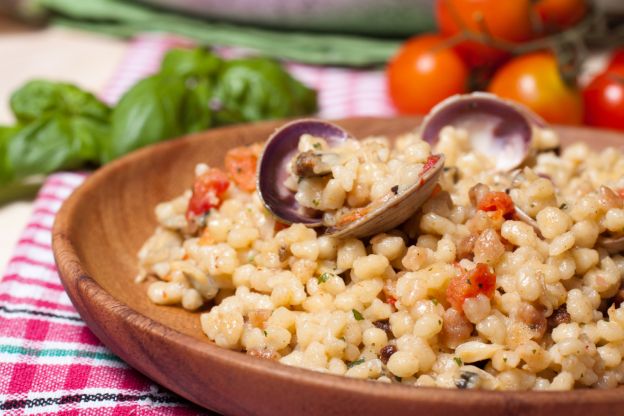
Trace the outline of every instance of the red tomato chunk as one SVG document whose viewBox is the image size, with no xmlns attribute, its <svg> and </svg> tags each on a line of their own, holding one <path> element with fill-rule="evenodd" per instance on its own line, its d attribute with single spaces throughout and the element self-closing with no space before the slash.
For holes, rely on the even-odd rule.
<svg viewBox="0 0 624 416">
<path fill-rule="evenodd" d="M 245 191 L 251 192 L 255 190 L 256 184 L 256 170 L 257 158 L 250 147 L 240 147 L 234 148 L 228 151 L 225 157 L 225 166 L 228 173 L 238 187 Z"/>
<path fill-rule="evenodd" d="M 446 293 L 447 300 L 455 310 L 463 312 L 463 304 L 466 299 L 475 297 L 481 293 L 491 299 L 493 297 L 496 286 L 496 276 L 492 273 L 487 265 L 483 263 L 478 263 L 474 269 L 470 271 L 464 271 L 452 279 L 447 288 Z"/>
<path fill-rule="evenodd" d="M 480 200 L 478 205 L 478 209 L 484 211 L 497 211 L 504 217 L 514 212 L 515 210 L 514 204 L 512 200 L 509 195 L 504 192 L 489 192 Z"/>
<path fill-rule="evenodd" d="M 212 168 L 196 178 L 193 187 L 193 193 L 188 206 L 186 214 L 187 220 L 204 214 L 213 208 L 218 208 L 221 204 L 221 198 L 230 185 L 227 175 L 222 171 L 216 168 Z"/>
</svg>

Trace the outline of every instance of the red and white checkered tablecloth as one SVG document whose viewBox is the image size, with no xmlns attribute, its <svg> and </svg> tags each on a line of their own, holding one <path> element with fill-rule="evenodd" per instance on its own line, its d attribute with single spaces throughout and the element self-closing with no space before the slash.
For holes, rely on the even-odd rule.
<svg viewBox="0 0 624 416">
<path fill-rule="evenodd" d="M 0 284 L 0 414 L 5 415 L 195 415 L 208 413 L 159 386 L 129 367 L 100 343 L 82 321 L 64 291 L 57 273 L 51 249 L 51 228 L 56 214 L 62 203 L 85 178 L 87 173 L 58 173 L 50 176 L 36 198 L 30 219 L 22 234 Z M 394 112 L 387 98 L 382 72 L 308 66 L 292 63 L 287 65 L 293 75 L 319 91 L 320 117 L 335 118 L 358 115 L 390 115 Z M 164 51 L 172 47 L 190 45 L 186 40 L 160 35 L 146 35 L 132 41 L 124 60 L 101 95 L 106 102 L 113 103 L 136 81 L 157 69 Z"/>
</svg>

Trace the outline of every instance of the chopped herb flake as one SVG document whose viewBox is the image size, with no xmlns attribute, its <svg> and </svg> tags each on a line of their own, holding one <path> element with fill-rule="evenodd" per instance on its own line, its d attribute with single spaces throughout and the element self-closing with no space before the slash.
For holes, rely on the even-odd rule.
<svg viewBox="0 0 624 416">
<path fill-rule="evenodd" d="M 359 365 L 365 362 L 365 359 L 363 358 L 361 358 L 357 360 L 349 363 L 347 364 L 347 368 L 351 368 L 355 366 Z"/>
<path fill-rule="evenodd" d="M 354 318 L 358 321 L 360 321 L 364 319 L 363 315 L 358 311 L 356 309 L 352 309 L 352 311 Z"/>
<path fill-rule="evenodd" d="M 322 145 L 321 147 L 321 143 L 317 143 L 319 142 L 315 143 L 314 142 L 313 147 L 316 149 L 321 149 Z"/>
<path fill-rule="evenodd" d="M 462 359 L 458 357 L 454 357 L 453 359 L 457 365 L 461 367 L 463 364 L 463 363 Z"/>
<path fill-rule="evenodd" d="M 314 206 L 318 206 L 320 202 L 318 201 L 320 200 L 314 199 L 313 198 L 312 202 Z"/>
<path fill-rule="evenodd" d="M 266 330 L 263 330 L 264 336 L 266 337 L 268 335 Z"/>
<path fill-rule="evenodd" d="M 559 208 L 562 210 L 565 210 L 567 207 L 567 202 L 566 204 L 565 202 L 561 204 Z"/>
<path fill-rule="evenodd" d="M 329 273 L 322 273 L 317 279 L 319 283 L 323 283 L 327 281 L 331 276 Z"/>
<path fill-rule="evenodd" d="M 398 193 L 399 186 L 397 185 L 396 185 L 392 187 L 391 190 L 395 195 Z"/>
<path fill-rule="evenodd" d="M 437 299 L 433 298 L 432 300 L 431 298 L 431 302 L 435 305 L 438 305 L 439 303 Z"/>
</svg>

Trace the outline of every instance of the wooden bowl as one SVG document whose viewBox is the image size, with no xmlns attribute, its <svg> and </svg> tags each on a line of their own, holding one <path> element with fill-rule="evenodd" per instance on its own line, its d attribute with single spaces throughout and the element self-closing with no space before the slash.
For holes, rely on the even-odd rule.
<svg viewBox="0 0 624 416">
<path fill-rule="evenodd" d="M 624 387 L 610 390 L 578 390 L 570 392 L 497 392 L 420 388 L 351 379 L 296 368 L 220 348 L 212 344 L 200 330 L 199 315 L 176 307 L 156 306 L 147 300 L 145 284 L 135 284 L 133 279 L 137 271 L 137 252 L 142 244 L 153 232 L 156 222 L 153 211 L 156 204 L 178 195 L 191 186 L 194 164 L 201 162 L 220 167 L 226 151 L 232 147 L 264 140 L 282 122 L 265 122 L 249 125 L 217 129 L 143 149 L 110 164 L 97 171 L 66 201 L 56 219 L 53 232 L 53 250 L 62 281 L 73 303 L 87 324 L 102 342 L 130 365 L 155 381 L 197 404 L 226 414 L 241 415 L 395 415 L 405 414 L 448 415 L 456 413 L 464 415 L 549 415 L 624 414 Z M 415 118 L 353 118 L 336 122 L 358 136 L 381 134 L 392 136 L 414 129 L 419 120 Z M 575 128 L 558 128 L 564 142 L 583 140 L 595 148 L 624 143 L 624 135 L 612 132 Z"/>
</svg>

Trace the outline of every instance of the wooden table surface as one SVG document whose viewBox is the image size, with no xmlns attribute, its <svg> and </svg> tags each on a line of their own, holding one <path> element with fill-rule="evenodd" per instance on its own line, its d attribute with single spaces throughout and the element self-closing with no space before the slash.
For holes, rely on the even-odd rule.
<svg viewBox="0 0 624 416">
<path fill-rule="evenodd" d="M 0 125 L 12 122 L 8 103 L 11 92 L 29 79 L 38 78 L 55 79 L 69 81 L 94 92 L 100 91 L 118 66 L 126 49 L 126 42 L 89 33 L 57 28 L 35 29 L 12 21 L 0 14 Z M 0 274 L 4 269 L 16 242 L 29 216 L 32 205 L 30 201 L 20 201 L 0 207 Z"/>
</svg>

